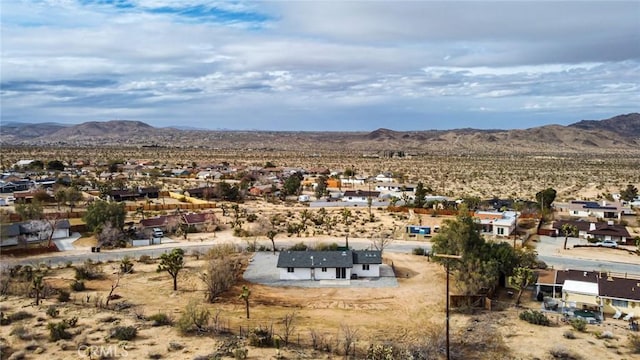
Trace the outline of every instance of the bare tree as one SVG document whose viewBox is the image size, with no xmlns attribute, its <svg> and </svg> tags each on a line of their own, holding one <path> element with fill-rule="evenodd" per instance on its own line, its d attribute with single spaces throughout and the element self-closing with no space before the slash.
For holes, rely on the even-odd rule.
<svg viewBox="0 0 640 360">
<path fill-rule="evenodd" d="M 375 249 L 381 251 L 379 252 L 383 252 L 385 248 L 386 248 L 392 243 L 394 239 L 393 238 L 390 234 L 384 233 L 379 233 L 378 236 L 373 238 L 372 240 L 372 244 Z"/>
<path fill-rule="evenodd" d="M 105 303 L 105 307 L 108 307 L 110 301 L 113 297 L 113 294 L 115 290 L 119 287 L 119 284 L 120 280 L 124 274 L 129 273 L 133 271 L 133 266 L 131 265 L 132 266 L 125 265 L 131 262 L 129 260 L 126 256 L 122 261 L 120 266 L 116 273 L 117 273 L 116 279 L 114 281 L 111 286 L 111 289 L 107 297 L 107 299 Z"/>
<path fill-rule="evenodd" d="M 347 324 L 341 324 L 341 330 L 343 338 L 342 343 L 344 354 L 346 359 L 354 348 L 355 349 L 354 345 L 355 343 L 356 337 L 358 330 L 352 328 Z"/>
<path fill-rule="evenodd" d="M 294 322 L 296 317 L 296 312 L 294 311 L 286 314 L 283 320 L 283 334 L 282 338 L 285 342 L 285 346 L 288 346 L 289 342 L 289 340 L 291 336 L 295 330 Z"/>
</svg>

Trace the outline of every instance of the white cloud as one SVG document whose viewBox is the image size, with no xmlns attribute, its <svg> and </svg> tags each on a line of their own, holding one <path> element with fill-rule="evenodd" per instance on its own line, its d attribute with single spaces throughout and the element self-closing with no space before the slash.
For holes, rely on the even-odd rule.
<svg viewBox="0 0 640 360">
<path fill-rule="evenodd" d="M 183 118 L 217 119 L 219 127 L 299 129 L 304 118 L 331 117 L 334 121 L 316 121 L 316 127 L 395 127 L 420 128 L 420 119 L 434 117 L 468 118 L 492 116 L 507 118 L 518 112 L 537 121 L 544 121 L 536 111 L 555 112 L 554 119 L 562 118 L 563 113 L 593 118 L 595 114 L 638 111 L 640 75 L 640 34 L 637 30 L 638 2 L 398 2 L 227 2 L 191 0 L 129 0 L 120 7 L 96 2 L 20 0 L 3 4 L 0 33 L 2 37 L 2 119 L 73 122 L 104 116 L 139 119 L 169 125 Z M 439 122 L 440 126 L 475 126 L 472 122 L 465 124 Z"/>
</svg>

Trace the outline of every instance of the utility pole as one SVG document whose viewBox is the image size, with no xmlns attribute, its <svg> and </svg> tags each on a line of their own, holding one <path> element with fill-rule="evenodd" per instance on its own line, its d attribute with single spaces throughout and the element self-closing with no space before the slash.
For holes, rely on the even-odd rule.
<svg viewBox="0 0 640 360">
<path fill-rule="evenodd" d="M 463 257 L 459 255 L 439 254 L 434 254 L 433 257 L 445 258 L 446 274 L 446 319 L 446 359 L 450 360 L 450 335 L 449 324 L 450 320 L 449 291 L 450 263 L 451 259 L 459 259 Z"/>
</svg>

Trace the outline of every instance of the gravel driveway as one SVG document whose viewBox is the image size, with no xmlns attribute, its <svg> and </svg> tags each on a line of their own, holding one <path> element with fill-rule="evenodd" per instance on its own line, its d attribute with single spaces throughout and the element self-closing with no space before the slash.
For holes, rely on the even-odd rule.
<svg viewBox="0 0 640 360">
<path fill-rule="evenodd" d="M 382 264 L 380 270 L 381 278 L 363 278 L 348 280 L 280 280 L 277 265 L 278 253 L 274 254 L 271 252 L 256 252 L 252 258 L 244 274 L 244 279 L 250 282 L 271 286 L 316 287 L 314 288 L 330 287 L 369 288 L 398 287 L 397 280 L 390 266 Z"/>
</svg>

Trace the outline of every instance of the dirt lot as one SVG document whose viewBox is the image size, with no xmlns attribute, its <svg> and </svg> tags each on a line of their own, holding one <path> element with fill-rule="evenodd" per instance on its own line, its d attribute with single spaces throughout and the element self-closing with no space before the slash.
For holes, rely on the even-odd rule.
<svg viewBox="0 0 640 360">
<path fill-rule="evenodd" d="M 323 359 L 340 357 L 331 352 L 315 351 L 309 348 L 312 331 L 323 336 L 334 352 L 341 347 L 336 341 L 342 337 L 345 327 L 356 332 L 357 358 L 363 358 L 365 349 L 372 343 L 423 343 L 434 339 L 433 333 L 441 335 L 444 324 L 444 272 L 439 265 L 428 262 L 426 258 L 406 254 L 388 253 L 384 257 L 396 264 L 399 286 L 392 288 L 321 288 L 271 287 L 240 281 L 217 302 L 205 306 L 214 314 L 218 313 L 219 325 L 236 335 L 243 329 L 259 327 L 270 328 L 281 337 L 284 333 L 283 317 L 295 313 L 294 327 L 290 338 L 293 344 L 280 352 L 287 358 Z M 122 298 L 112 301 L 112 305 L 125 302 L 132 304 L 131 308 L 119 311 L 97 308 L 96 303 L 104 301 L 114 282 L 117 263 L 103 264 L 106 279 L 87 281 L 87 290 L 73 293 L 70 303 L 59 304 L 55 297 L 45 299 L 40 306 L 33 305 L 33 300 L 11 296 L 2 298 L 2 310 L 6 315 L 22 310 L 37 316 L 0 327 L 1 337 L 10 348 L 36 358 L 41 351 L 52 359 L 76 358 L 78 346 L 85 344 L 106 348 L 120 345 L 125 346 L 128 357 L 137 359 L 159 357 L 170 359 L 192 358 L 214 352 L 225 338 L 206 335 L 184 337 L 175 328 L 166 326 L 154 327 L 140 318 L 160 312 L 168 313 L 175 321 L 192 298 L 204 304 L 203 284 L 199 277 L 205 260 L 188 257 L 186 268 L 179 275 L 178 292 L 172 291 L 170 275 L 156 272 L 157 264 L 135 263 L 133 274 L 125 274 L 114 293 Z M 550 358 L 550 350 L 558 346 L 585 359 L 632 359 L 627 346 L 627 332 L 622 321 L 608 321 L 603 325 L 590 327 L 587 333 L 577 333 L 577 339 L 572 340 L 562 337 L 569 325 L 534 326 L 517 319 L 518 310 L 510 308 L 499 312 L 482 312 L 472 315 L 453 313 L 452 318 L 452 350 L 455 354 L 463 345 L 476 350 L 476 358 Z M 70 330 L 76 334 L 73 339 L 49 343 L 46 322 L 78 316 L 78 325 Z M 73 268 L 52 269 L 44 280 L 53 287 L 67 290 L 74 277 Z M 107 337 L 109 330 L 116 325 L 136 325 L 139 337 L 125 345 Z M 248 359 L 274 358 L 277 349 L 248 347 Z M 250 304 L 251 320 L 246 320 L 244 303 L 238 298 L 242 284 L 251 288 Z M 599 340 L 592 333 L 609 329 L 616 337 L 611 340 Z M 44 314 L 50 304 L 59 306 L 60 314 L 56 320 Z M 11 334 L 21 324 L 30 334 L 24 341 Z M 169 350 L 168 345 L 173 342 L 185 347 L 179 350 Z M 532 302 L 524 304 L 538 309 L 538 303 Z M 114 317 L 114 321 L 104 322 L 107 317 Z"/>
</svg>

